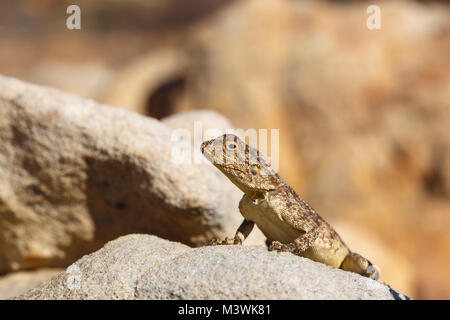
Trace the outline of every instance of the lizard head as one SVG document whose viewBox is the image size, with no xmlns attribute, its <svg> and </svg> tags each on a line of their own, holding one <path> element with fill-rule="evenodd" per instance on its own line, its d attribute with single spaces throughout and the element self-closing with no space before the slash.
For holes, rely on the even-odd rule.
<svg viewBox="0 0 450 320">
<path fill-rule="evenodd" d="M 342 263 L 341 269 L 357 273 L 374 280 L 379 280 L 380 276 L 380 271 L 378 267 L 374 265 L 367 259 L 357 253 L 351 252 L 346 257 Z"/>
<path fill-rule="evenodd" d="M 276 189 L 280 184 L 281 180 L 277 174 L 263 158 L 258 150 L 248 145 L 235 135 L 231 134 L 225 134 L 214 139 L 202 143 L 201 149 L 204 156 L 233 182 L 238 187 L 249 196 L 253 198 L 256 194 L 260 194 L 270 190 Z"/>
</svg>

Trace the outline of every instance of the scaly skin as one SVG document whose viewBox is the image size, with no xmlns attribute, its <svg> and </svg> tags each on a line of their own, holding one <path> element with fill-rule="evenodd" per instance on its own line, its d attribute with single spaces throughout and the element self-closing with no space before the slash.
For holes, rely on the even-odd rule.
<svg viewBox="0 0 450 320">
<path fill-rule="evenodd" d="M 351 252 L 335 230 L 304 201 L 297 194 L 270 166 L 263 158 L 259 151 L 246 144 L 235 135 L 227 134 L 205 142 L 201 146 L 203 155 L 245 193 L 239 204 L 239 208 L 244 220 L 238 229 L 234 238 L 221 241 L 213 240 L 213 245 L 241 244 L 250 233 L 255 223 L 269 240 L 271 244 L 268 250 L 284 251 L 308 258 L 341 269 L 354 272 L 373 279 L 379 280 L 379 269 L 359 254 Z"/>
</svg>

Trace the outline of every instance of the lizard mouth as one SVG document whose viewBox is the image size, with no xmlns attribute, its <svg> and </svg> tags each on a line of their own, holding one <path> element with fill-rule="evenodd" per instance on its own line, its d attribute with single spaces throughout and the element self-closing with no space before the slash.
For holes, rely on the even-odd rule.
<svg viewBox="0 0 450 320">
<path fill-rule="evenodd" d="M 212 141 L 204 141 L 201 145 L 201 149 L 202 153 L 204 153 L 206 148 L 210 143 Z"/>
<path fill-rule="evenodd" d="M 201 145 L 201 151 L 203 155 L 208 142 L 206 141 L 207 142 L 203 142 Z"/>
</svg>

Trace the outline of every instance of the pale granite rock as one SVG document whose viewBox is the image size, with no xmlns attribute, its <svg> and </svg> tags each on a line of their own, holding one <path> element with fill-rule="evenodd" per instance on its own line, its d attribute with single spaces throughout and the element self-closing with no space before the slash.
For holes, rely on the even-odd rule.
<svg viewBox="0 0 450 320">
<path fill-rule="evenodd" d="M 15 299 L 408 299 L 400 293 L 380 283 L 353 273 L 340 270 L 287 253 L 270 252 L 262 247 L 244 246 L 212 246 L 197 248 L 190 248 L 181 244 L 161 239 L 154 236 L 134 234 L 122 237 L 107 244 L 97 252 L 85 256 L 69 267 L 66 271 Z"/>
<path fill-rule="evenodd" d="M 175 164 L 172 155 L 173 146 L 172 129 L 159 121 L 119 108 L 114 108 L 48 88 L 31 85 L 11 78 L 0 76 L 0 272 L 48 266 L 67 266 L 82 255 L 100 248 L 105 242 L 126 234 L 139 232 L 154 234 L 164 238 L 195 246 L 203 243 L 212 237 L 232 236 L 240 220 L 238 203 L 242 193 L 210 164 Z M 214 114 L 210 114 L 210 120 L 214 121 Z"/>
</svg>

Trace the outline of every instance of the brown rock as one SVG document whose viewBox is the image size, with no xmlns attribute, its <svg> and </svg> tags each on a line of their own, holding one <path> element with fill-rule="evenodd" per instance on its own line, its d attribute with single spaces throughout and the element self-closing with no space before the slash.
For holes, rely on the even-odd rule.
<svg viewBox="0 0 450 320">
<path fill-rule="evenodd" d="M 0 272 L 48 266 L 59 266 L 66 265 L 82 255 L 98 248 L 105 242 L 118 236 L 134 232 L 147 232 L 191 245 L 198 245 L 213 237 L 229 236 L 233 234 L 241 218 L 237 207 L 242 193 L 213 167 L 206 164 L 174 164 L 171 152 L 175 144 L 171 139 L 172 129 L 156 120 L 140 116 L 132 112 L 99 104 L 52 89 L 30 85 L 11 78 L 0 77 L 0 187 Z M 209 114 L 209 118 L 214 121 L 215 115 Z"/>
</svg>

